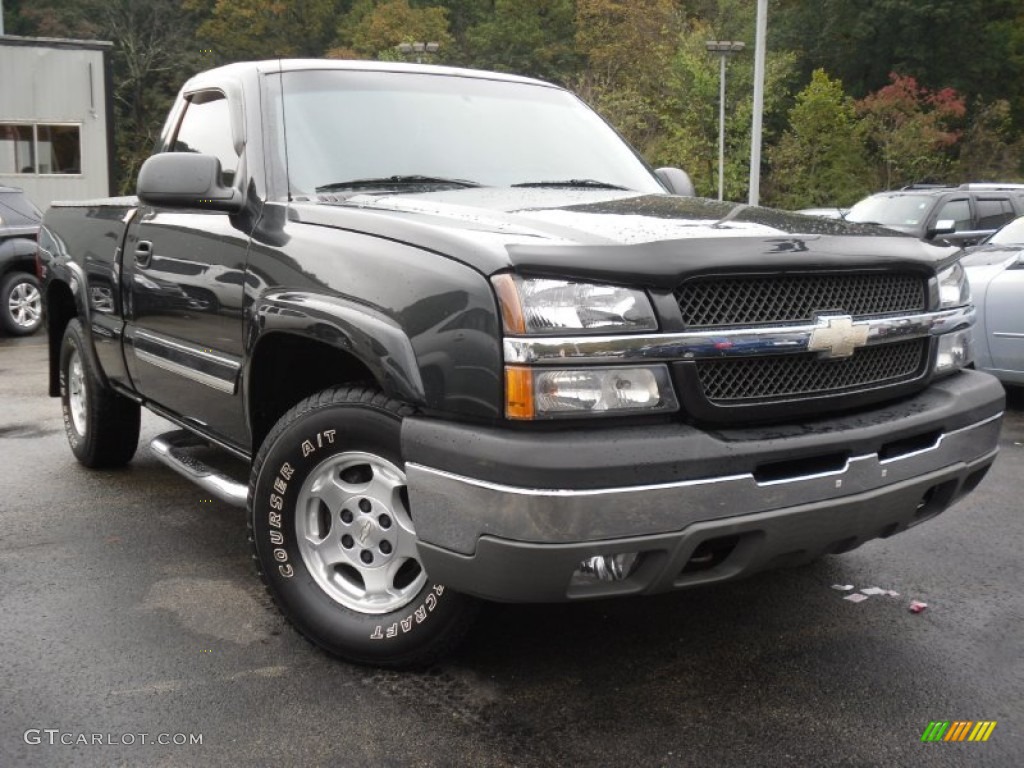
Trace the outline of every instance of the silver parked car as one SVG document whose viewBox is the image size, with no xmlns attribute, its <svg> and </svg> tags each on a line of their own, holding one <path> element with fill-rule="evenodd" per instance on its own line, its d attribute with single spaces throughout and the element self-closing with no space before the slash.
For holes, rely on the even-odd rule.
<svg viewBox="0 0 1024 768">
<path fill-rule="evenodd" d="M 975 367 L 987 371 L 1009 384 L 1024 385 L 1024 215 L 1007 224 L 981 244 L 968 249 L 962 263 L 968 274 L 978 315 L 975 336 L 976 352 Z"/>
</svg>

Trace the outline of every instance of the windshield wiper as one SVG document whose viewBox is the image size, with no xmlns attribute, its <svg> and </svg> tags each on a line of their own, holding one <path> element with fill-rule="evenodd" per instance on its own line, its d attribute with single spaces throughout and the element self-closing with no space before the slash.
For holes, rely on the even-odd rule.
<svg viewBox="0 0 1024 768">
<path fill-rule="evenodd" d="M 396 175 L 388 177 L 357 179 L 332 183 L 316 187 L 316 192 L 327 192 L 345 189 L 355 189 L 396 186 L 435 185 L 466 187 L 479 187 L 479 183 L 469 180 L 434 177 L 423 175 Z"/>
<path fill-rule="evenodd" d="M 611 189 L 618 190 L 627 190 L 627 188 L 620 185 L 593 179 L 569 179 L 565 180 L 557 180 L 526 182 L 510 185 L 513 187 L 564 187 L 569 188 L 573 187 Z"/>
</svg>

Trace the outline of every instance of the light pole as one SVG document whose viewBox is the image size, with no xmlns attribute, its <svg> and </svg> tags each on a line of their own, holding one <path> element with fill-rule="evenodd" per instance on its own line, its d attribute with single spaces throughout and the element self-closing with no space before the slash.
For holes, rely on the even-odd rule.
<svg viewBox="0 0 1024 768">
<path fill-rule="evenodd" d="M 706 47 L 709 53 L 720 56 L 720 93 L 719 116 L 719 148 L 718 171 L 718 200 L 724 200 L 724 156 L 725 134 L 725 100 L 726 62 L 727 58 L 743 50 L 746 45 L 740 41 L 706 41 Z"/>
<path fill-rule="evenodd" d="M 750 176 L 748 204 L 754 206 L 759 204 L 760 173 L 765 72 L 767 15 L 767 0 L 758 0 L 756 22 L 754 83 L 750 165 Z"/>
<path fill-rule="evenodd" d="M 411 43 L 407 42 L 398 44 L 395 49 L 406 55 L 416 52 L 416 63 L 422 64 L 422 54 L 427 53 L 434 54 L 440 49 L 440 44 L 436 42 L 424 42 L 419 41 Z"/>
</svg>

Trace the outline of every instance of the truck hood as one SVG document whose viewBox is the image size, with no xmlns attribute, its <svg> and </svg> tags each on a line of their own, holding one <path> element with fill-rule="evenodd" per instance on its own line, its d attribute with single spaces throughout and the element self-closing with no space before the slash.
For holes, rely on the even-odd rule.
<svg viewBox="0 0 1024 768">
<path fill-rule="evenodd" d="M 631 282 L 668 286 L 676 284 L 681 274 L 849 268 L 905 268 L 930 273 L 960 252 L 956 248 L 934 246 L 874 225 L 856 224 L 740 204 L 660 194 L 651 195 L 605 190 L 531 188 L 474 188 L 407 194 L 323 195 L 319 199 L 292 203 L 290 218 L 315 225 L 339 227 L 398 240 L 458 259 L 488 274 L 510 268 L 529 273 L 569 275 L 614 281 L 627 276 Z"/>
</svg>

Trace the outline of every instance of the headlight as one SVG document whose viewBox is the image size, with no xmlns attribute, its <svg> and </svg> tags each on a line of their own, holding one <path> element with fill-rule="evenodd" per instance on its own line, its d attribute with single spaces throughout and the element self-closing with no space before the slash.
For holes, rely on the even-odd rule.
<svg viewBox="0 0 1024 768">
<path fill-rule="evenodd" d="M 539 335 L 636 332 L 657 330 L 657 323 L 652 306 L 644 291 L 620 286 L 541 278 L 524 278 L 503 273 L 492 279 L 501 307 L 505 333 L 513 335 Z"/>
<path fill-rule="evenodd" d="M 569 369 L 554 369 L 506 366 L 506 416 L 511 419 L 539 419 L 574 416 L 623 415 L 634 413 L 669 412 L 679 409 L 670 381 L 667 367 L 661 364 L 641 367 L 585 367 Z"/>
<path fill-rule="evenodd" d="M 970 303 L 971 297 L 969 282 L 965 271 L 959 262 L 939 273 L 938 278 L 939 299 L 940 309 L 960 307 Z"/>
</svg>

